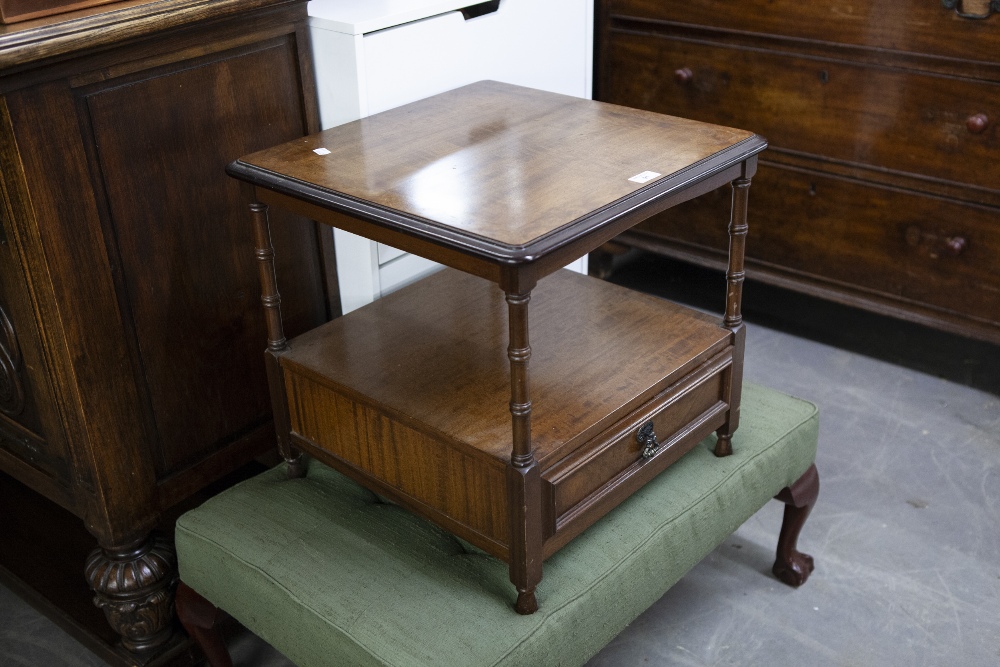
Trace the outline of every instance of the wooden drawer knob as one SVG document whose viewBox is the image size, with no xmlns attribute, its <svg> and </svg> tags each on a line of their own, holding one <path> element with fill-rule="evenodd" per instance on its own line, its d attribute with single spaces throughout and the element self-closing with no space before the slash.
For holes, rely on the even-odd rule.
<svg viewBox="0 0 1000 667">
<path fill-rule="evenodd" d="M 976 134 L 982 133 L 989 126 L 989 118 L 983 113 L 978 113 L 971 116 L 966 120 L 966 126 L 969 132 Z"/>
<path fill-rule="evenodd" d="M 958 256 L 965 250 L 968 244 L 967 239 L 959 235 L 945 240 L 944 247 L 947 253 L 953 256 Z"/>
<path fill-rule="evenodd" d="M 693 71 L 689 68 L 685 67 L 683 68 L 677 69 L 674 73 L 675 80 L 680 84 L 686 84 L 693 80 Z"/>
<path fill-rule="evenodd" d="M 968 245 L 967 239 L 963 236 L 959 235 L 948 237 L 930 232 L 925 232 L 913 224 L 905 230 L 904 237 L 907 244 L 914 247 L 922 247 L 924 252 L 933 259 L 937 259 L 943 256 L 957 257 L 965 251 Z"/>
</svg>

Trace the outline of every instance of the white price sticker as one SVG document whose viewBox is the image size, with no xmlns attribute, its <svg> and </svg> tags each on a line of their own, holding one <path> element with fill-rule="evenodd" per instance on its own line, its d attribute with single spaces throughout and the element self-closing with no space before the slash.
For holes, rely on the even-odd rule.
<svg viewBox="0 0 1000 667">
<path fill-rule="evenodd" d="M 650 171 L 645 171 L 628 179 L 629 181 L 638 183 L 643 184 L 662 175 L 656 172 Z"/>
</svg>

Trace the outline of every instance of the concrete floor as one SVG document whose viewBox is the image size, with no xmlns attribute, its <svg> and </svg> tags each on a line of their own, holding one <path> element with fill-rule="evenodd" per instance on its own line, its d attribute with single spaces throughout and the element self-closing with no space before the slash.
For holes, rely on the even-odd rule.
<svg viewBox="0 0 1000 667">
<path fill-rule="evenodd" d="M 737 531 L 592 660 L 589 667 L 681 665 L 981 666 L 996 667 L 1000 658 L 1000 396 L 859 354 L 753 324 L 749 326 L 745 378 L 816 402 L 822 411 L 818 467 L 821 478 L 821 496 L 800 538 L 800 548 L 816 557 L 816 570 L 808 583 L 796 591 L 779 583 L 769 574 L 782 508 L 773 501 Z M 98 667 L 102 662 L 7 590 L 0 587 L 0 662 L 4 665 Z M 235 663 L 248 667 L 277 667 L 291 663 L 247 632 L 232 639 Z"/>
</svg>

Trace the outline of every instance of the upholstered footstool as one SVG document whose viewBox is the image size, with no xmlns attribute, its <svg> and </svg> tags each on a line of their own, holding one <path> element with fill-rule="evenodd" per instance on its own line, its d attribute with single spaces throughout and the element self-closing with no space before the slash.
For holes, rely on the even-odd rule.
<svg viewBox="0 0 1000 667">
<path fill-rule="evenodd" d="M 541 609 L 530 617 L 516 614 L 506 565 L 423 520 L 391 504 L 327 467 L 312 462 L 305 478 L 287 479 L 282 466 L 239 484 L 181 517 L 175 529 L 181 581 L 177 597 L 178 616 L 217 667 L 230 663 L 215 623 L 222 609 L 301 666 L 535 666 L 582 665 L 773 496 L 787 503 L 774 572 L 785 583 L 801 585 L 813 569 L 812 559 L 796 550 L 797 536 L 819 490 L 815 467 L 818 415 L 814 405 L 760 386 L 744 385 L 741 424 L 733 439 L 733 455 L 715 458 L 712 436 L 548 560 L 537 592 Z"/>
</svg>

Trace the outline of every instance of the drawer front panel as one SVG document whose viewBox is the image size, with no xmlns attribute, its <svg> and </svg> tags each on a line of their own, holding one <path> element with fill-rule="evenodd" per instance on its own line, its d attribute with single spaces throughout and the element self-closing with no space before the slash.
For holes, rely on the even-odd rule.
<svg viewBox="0 0 1000 667">
<path fill-rule="evenodd" d="M 745 128 L 767 137 L 772 148 L 783 148 L 850 162 L 929 176 L 995 190 L 1000 188 L 1000 84 L 973 81 L 890 68 L 873 67 L 753 50 L 745 50 L 689 42 L 653 35 L 615 34 L 610 39 L 608 81 L 601 98 L 607 101 L 729 126 Z M 674 72 L 687 68 L 690 78 L 675 77 Z"/>
<path fill-rule="evenodd" d="M 584 448 L 543 474 L 544 480 L 550 485 L 553 513 L 557 528 L 568 519 L 566 515 L 583 502 L 593 500 L 605 493 L 610 483 L 621 482 L 638 472 L 648 463 L 655 465 L 658 458 L 667 457 L 675 460 L 695 443 L 676 443 L 677 451 L 673 451 L 676 438 L 684 433 L 691 423 L 708 414 L 718 418 L 725 413 L 726 405 L 723 401 L 723 381 L 728 364 L 716 364 L 712 372 L 698 383 L 677 391 L 670 390 L 656 399 L 638 415 L 633 415 L 595 439 L 596 445 Z M 636 436 L 640 428 L 651 421 L 659 448 L 648 458 L 643 455 L 644 447 Z"/>
<path fill-rule="evenodd" d="M 766 164 L 762 166 L 752 183 L 747 257 L 809 276 L 890 297 L 914 301 L 989 322 L 1000 323 L 1000 275 L 996 270 L 1000 247 L 1000 211 L 994 209 Z M 640 224 L 637 229 L 663 237 L 724 251 L 728 242 L 725 230 L 715 222 L 728 210 L 730 195 L 726 187 L 689 202 Z"/>
<path fill-rule="evenodd" d="M 849 0 L 829 0 L 822 2 L 804 2 L 800 0 L 742 0 L 737 11 L 729 0 L 609 0 L 612 14 L 708 26 L 744 32 L 752 32 L 916 53 L 925 53 L 966 59 L 995 60 L 1000 44 L 1000 36 L 995 20 L 979 21 L 958 17 L 954 10 L 944 8 L 938 0 L 896 0 L 878 3 Z"/>
</svg>

